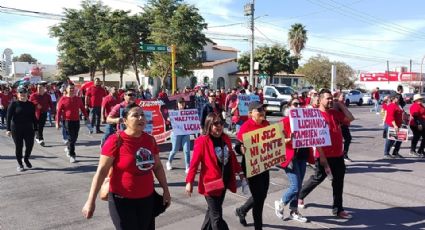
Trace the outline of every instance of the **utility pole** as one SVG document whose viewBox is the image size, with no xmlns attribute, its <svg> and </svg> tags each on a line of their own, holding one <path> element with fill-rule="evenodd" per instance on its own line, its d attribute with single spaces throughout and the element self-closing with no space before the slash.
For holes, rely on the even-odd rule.
<svg viewBox="0 0 425 230">
<path fill-rule="evenodd" d="M 388 85 L 390 82 L 390 77 L 389 66 L 389 62 L 387 59 L 387 75 Z"/>
<path fill-rule="evenodd" d="M 251 48 L 250 55 L 250 63 L 249 80 L 250 84 L 254 87 L 255 87 L 254 76 L 254 27 L 254 15 L 255 7 L 254 9 L 255 1 L 256 0 L 251 0 L 251 3 L 246 4 L 244 7 L 244 15 L 246 16 L 250 16 L 250 28 L 251 32 L 250 47 Z"/>
</svg>

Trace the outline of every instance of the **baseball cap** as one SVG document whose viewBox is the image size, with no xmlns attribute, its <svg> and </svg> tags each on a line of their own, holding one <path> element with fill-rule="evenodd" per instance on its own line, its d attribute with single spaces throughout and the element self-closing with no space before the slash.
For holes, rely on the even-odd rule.
<svg viewBox="0 0 425 230">
<path fill-rule="evenodd" d="M 18 87 L 17 92 L 20 93 L 28 93 L 28 90 L 24 87 Z"/>
</svg>

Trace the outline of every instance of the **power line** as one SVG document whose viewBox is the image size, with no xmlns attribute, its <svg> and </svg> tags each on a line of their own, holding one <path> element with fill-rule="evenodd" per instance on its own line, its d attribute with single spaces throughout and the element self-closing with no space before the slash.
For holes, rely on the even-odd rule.
<svg viewBox="0 0 425 230">
<path fill-rule="evenodd" d="M 340 14 L 363 22 L 371 25 L 378 26 L 387 30 L 398 33 L 409 34 L 416 37 L 421 39 L 425 39 L 425 35 L 423 35 L 411 30 L 405 29 L 405 27 L 400 26 L 396 24 L 392 24 L 397 26 L 396 27 L 389 25 L 390 23 L 385 24 L 379 19 L 362 12 L 361 13 L 357 13 L 353 8 L 353 10 L 349 10 L 333 5 L 330 3 L 324 3 L 324 2 L 320 0 L 316 1 L 312 0 L 306 0 L 309 2 L 316 5 L 320 6 L 320 7 L 332 10 L 332 11 Z M 339 3 L 334 2 L 334 3 L 339 4 Z"/>
<path fill-rule="evenodd" d="M 237 23 L 234 23 L 221 25 L 211 26 L 207 26 L 207 29 L 211 28 L 226 27 L 230 27 L 232 26 L 245 24 L 247 22 L 241 22 Z"/>
</svg>

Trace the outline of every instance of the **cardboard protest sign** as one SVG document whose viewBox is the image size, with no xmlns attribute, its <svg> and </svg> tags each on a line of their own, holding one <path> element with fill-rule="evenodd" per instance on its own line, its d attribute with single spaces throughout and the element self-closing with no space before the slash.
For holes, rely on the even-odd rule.
<svg viewBox="0 0 425 230">
<path fill-rule="evenodd" d="M 250 102 L 255 101 L 260 101 L 260 99 L 258 95 L 250 94 L 252 95 L 238 95 L 238 99 L 239 103 L 238 105 L 239 113 L 241 116 L 247 116 L 248 114 L 248 107 L 250 103 Z"/>
<path fill-rule="evenodd" d="M 394 128 L 389 126 L 387 134 L 387 139 L 396 141 L 401 142 L 407 142 L 408 140 L 409 132 L 407 128 L 400 128 L 398 132 L 396 133 Z"/>
<path fill-rule="evenodd" d="M 256 175 L 268 170 L 272 167 L 285 161 L 285 140 L 283 132 L 283 126 L 281 122 L 259 129 L 243 134 L 243 143 L 246 149 L 245 155 L 245 159 L 247 174 L 248 178 Z"/>
<path fill-rule="evenodd" d="M 319 109 L 315 108 L 296 108 L 294 109 L 290 109 L 288 114 L 290 122 L 290 125 L 293 137 L 292 142 L 292 147 L 294 148 L 316 147 L 323 146 L 330 146 L 331 144 L 330 134 L 329 127 Z"/>
<path fill-rule="evenodd" d="M 147 133 L 152 134 L 153 130 L 153 112 L 151 111 L 144 111 L 144 113 L 146 121 L 146 125 L 144 131 Z"/>
<path fill-rule="evenodd" d="M 198 113 L 197 109 L 187 109 L 183 110 L 169 110 L 169 115 L 174 135 L 184 135 L 195 134 L 200 132 L 200 122 Z"/>
<path fill-rule="evenodd" d="M 151 118 L 152 122 L 152 130 L 150 134 L 154 136 L 158 143 L 159 142 L 158 138 L 159 134 L 162 137 L 166 130 L 165 129 L 165 121 L 161 112 L 161 107 L 160 103 L 157 103 L 154 102 L 150 103 L 139 103 L 142 108 L 145 114 L 150 112 L 152 114 Z"/>
</svg>

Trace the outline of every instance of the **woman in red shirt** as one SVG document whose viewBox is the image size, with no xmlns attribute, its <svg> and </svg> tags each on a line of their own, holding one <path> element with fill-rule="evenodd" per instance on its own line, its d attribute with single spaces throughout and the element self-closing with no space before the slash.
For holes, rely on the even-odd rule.
<svg viewBox="0 0 425 230">
<path fill-rule="evenodd" d="M 236 179 L 235 175 L 239 174 L 241 180 L 245 177 L 239 173 L 242 171 L 232 147 L 231 139 L 223 132 L 224 123 L 220 115 L 215 113 L 210 113 L 206 118 L 204 129 L 204 135 L 202 135 L 195 140 L 193 155 L 188 174 L 186 178 L 186 192 L 190 197 L 193 189 L 193 182 L 200 163 L 201 168 L 198 185 L 198 192 L 205 197 L 208 207 L 206 215 L 201 229 L 224 230 L 229 229 L 222 216 L 222 206 L 227 188 L 232 192 L 236 193 Z M 217 185 L 223 183 L 222 187 Z"/>
<path fill-rule="evenodd" d="M 411 155 L 424 157 L 425 139 L 425 132 L 424 128 L 425 122 L 425 108 L 423 104 L 423 97 L 419 94 L 415 94 L 413 98 L 413 103 L 410 108 L 410 118 L 409 125 L 413 133 L 413 137 L 411 142 L 410 153 Z M 417 144 L 419 140 L 422 136 L 422 140 L 419 148 L 417 152 L 416 151 Z"/>
<path fill-rule="evenodd" d="M 80 127 L 79 111 L 81 111 L 88 122 L 88 114 L 81 100 L 81 98 L 75 95 L 75 87 L 72 83 L 67 86 L 66 91 L 66 95 L 61 97 L 57 105 L 56 118 L 56 128 L 59 129 L 60 127 L 60 121 L 64 120 L 64 126 L 68 136 L 67 148 L 64 150 L 67 152 L 67 156 L 70 157 L 70 163 L 75 163 L 76 161 L 75 144 L 77 140 Z"/>
<path fill-rule="evenodd" d="M 264 203 L 267 196 L 269 186 L 270 176 L 268 170 L 263 172 L 252 177 L 248 178 L 248 183 L 252 196 L 247 200 L 245 204 L 240 207 L 236 209 L 235 213 L 238 217 L 239 221 L 242 225 L 247 226 L 245 218 L 247 212 L 251 209 L 253 209 L 252 214 L 253 214 L 254 224 L 255 230 L 261 230 L 263 225 L 262 216 Z M 243 145 L 243 135 L 248 132 L 253 131 L 265 127 L 269 125 L 269 123 L 266 119 L 265 114 L 265 110 L 264 105 L 257 101 L 254 101 L 249 104 L 248 112 L 249 111 L 248 119 L 241 127 L 237 135 L 237 143 L 235 149 L 239 154 L 239 152 L 243 155 L 242 162 L 242 167 L 245 172 L 246 170 L 245 159 L 244 155 L 245 151 L 245 147 Z"/>
<path fill-rule="evenodd" d="M 289 116 L 286 116 L 282 121 L 284 129 L 285 138 L 286 150 L 286 159 L 281 165 L 284 169 L 290 183 L 288 188 L 279 201 L 275 201 L 275 213 L 278 218 L 284 220 L 284 206 L 289 205 L 290 212 L 289 217 L 290 219 L 305 223 L 308 220 L 298 212 L 298 196 L 301 189 L 306 170 L 306 162 L 309 161 L 309 163 L 314 164 L 314 159 L 313 152 L 312 148 L 303 148 L 293 149 L 291 136 L 292 134 L 290 123 Z M 301 104 L 299 99 L 293 98 L 288 103 L 290 109 L 300 108 Z"/>
<path fill-rule="evenodd" d="M 142 109 L 135 104 L 130 104 L 123 110 L 123 119 L 126 129 L 116 135 L 113 135 L 108 138 L 103 146 L 96 174 L 94 175 L 88 199 L 82 211 L 85 218 L 91 218 L 95 209 L 95 200 L 103 182 L 112 167 L 112 173 L 110 179 L 110 191 L 108 196 L 109 210 L 113 223 L 116 229 L 135 229 L 146 230 L 155 229 L 154 206 L 154 174 L 163 190 L 163 204 L 169 207 L 171 199 L 164 170 L 159 157 L 159 151 L 155 139 L 150 135 L 143 131 L 146 124 L 146 120 Z"/>
<path fill-rule="evenodd" d="M 390 99 L 391 103 L 387 106 L 384 127 L 384 132 L 387 136 L 388 130 L 390 127 L 394 128 L 395 132 L 398 132 L 399 128 L 401 128 L 402 122 L 403 111 L 399 104 L 399 101 L 401 96 L 396 94 L 391 94 Z M 399 141 L 390 140 L 386 138 L 384 150 L 384 158 L 388 158 L 401 157 L 399 153 L 401 142 Z M 393 145 L 394 145 L 394 149 L 392 155 L 389 154 L 390 150 Z"/>
</svg>

